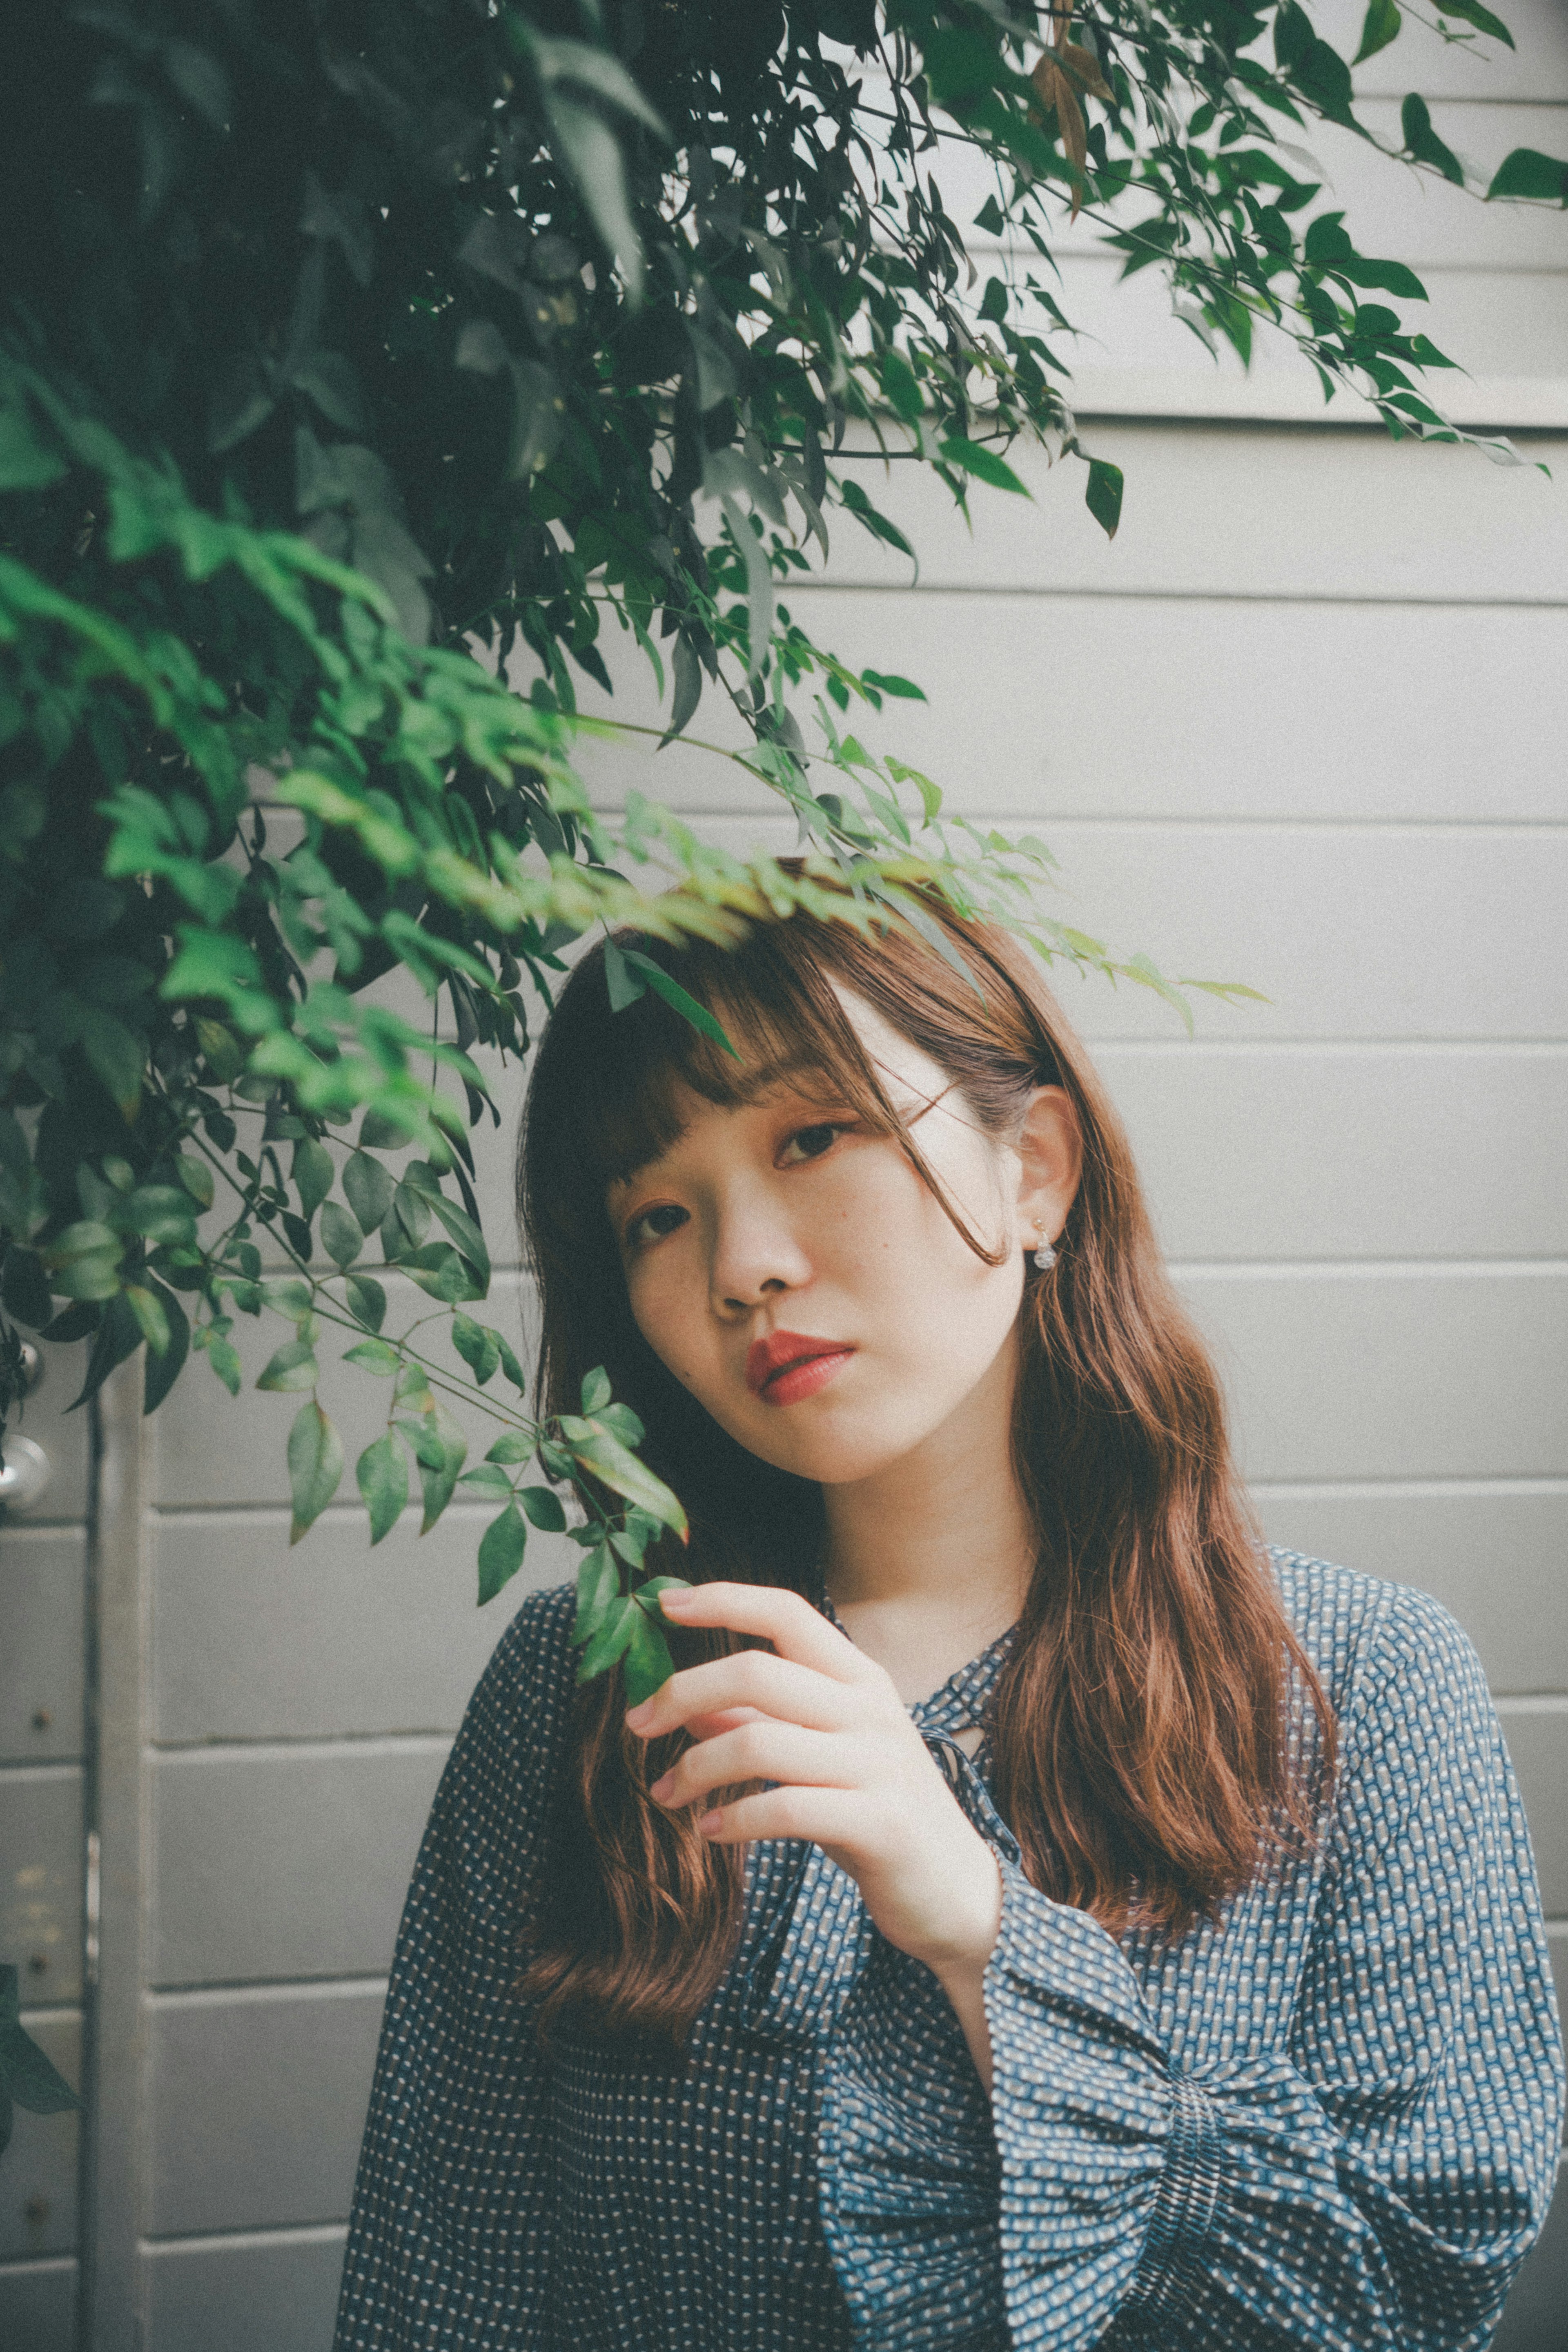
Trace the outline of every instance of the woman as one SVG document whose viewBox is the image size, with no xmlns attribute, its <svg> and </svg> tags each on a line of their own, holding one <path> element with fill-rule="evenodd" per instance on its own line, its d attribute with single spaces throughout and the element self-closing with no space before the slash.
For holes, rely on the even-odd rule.
<svg viewBox="0 0 1568 2352">
<path fill-rule="evenodd" d="M 482 1679 L 441 1786 L 401 1933 L 347 2258 L 339 2349 L 705 2352 L 1140 2345 L 1450 2352 L 1485 2346 L 1548 2204 L 1562 2119 L 1563 2057 L 1527 1827 L 1478 1659 L 1452 1617 L 1421 1592 L 1261 1548 L 1228 1455 L 1217 1380 L 1161 1268 L 1124 1134 L 1086 1058 L 1023 949 L 933 904 L 925 929 L 869 938 L 803 917 L 758 928 L 738 952 L 653 950 L 724 1025 L 727 1053 L 652 995 L 612 1013 L 600 950 L 575 970 L 538 1054 L 519 1162 L 522 1213 L 543 1307 L 542 1391 L 562 1411 L 601 1362 L 691 1516 L 690 1591 L 666 1595 L 678 1672 L 630 1714 L 615 1674 L 574 1692 L 570 1591 L 530 1596 Z"/>
</svg>

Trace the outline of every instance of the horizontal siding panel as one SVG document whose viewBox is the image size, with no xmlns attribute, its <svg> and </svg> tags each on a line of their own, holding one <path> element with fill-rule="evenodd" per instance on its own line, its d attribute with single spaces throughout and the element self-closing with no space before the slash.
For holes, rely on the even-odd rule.
<svg viewBox="0 0 1568 2352">
<path fill-rule="evenodd" d="M 86 1538 L 83 1530 L 26 1527 L 26 1521 L 7 1526 L 0 1536 L 0 1591 L 4 1596 L 0 1639 L 0 1762 L 58 1761 L 80 1757 L 83 1738 L 83 1651 L 85 1636 Z"/>
<path fill-rule="evenodd" d="M 1186 1273 L 1179 1282 L 1210 1342 L 1232 1398 L 1241 1459 L 1248 1477 L 1267 1482 L 1563 1476 L 1568 1470 L 1568 1275 L 1435 1272 L 1417 1269 L 1367 1274 L 1310 1270 L 1300 1275 Z"/>
<path fill-rule="evenodd" d="M 1124 467 L 1128 481 L 1120 530 L 1110 543 L 1082 505 L 1082 477 L 1075 464 L 1051 468 L 1043 452 L 1019 445 L 1009 458 L 1033 495 L 1028 500 L 998 492 L 975 497 L 971 536 L 939 481 L 915 463 L 845 460 L 874 502 L 899 524 L 920 553 L 922 589 L 1027 590 L 1440 600 L 1562 601 L 1568 593 L 1568 546 L 1558 487 L 1566 450 L 1563 436 L 1531 440 L 1527 467 L 1498 469 L 1474 452 L 1440 444 L 1395 443 L 1384 434 L 1130 423 L 1097 425 L 1092 450 Z M 829 583 L 910 585 L 910 562 L 837 517 Z M 794 583 L 788 595 L 809 631 L 810 587 Z M 1552 468 L 1552 482 L 1533 468 L 1537 457 Z"/>
<path fill-rule="evenodd" d="M 74 2259 L 61 2258 L 0 2267 L 0 2344 L 9 2352 L 77 2352 L 75 2320 L 77 2264 Z"/>
<path fill-rule="evenodd" d="M 42 2116 L 18 2106 L 15 2113 L 15 2131 L 0 2166 L 0 2261 L 62 2255 L 74 2252 L 77 2241 L 78 2116 L 74 2110 Z M 24 2011 L 22 2023 L 74 2091 L 81 2087 L 81 2022 L 79 2013 L 33 2013 Z M 58 2285 L 36 2290 L 47 2304 L 60 2293 Z M 16 2339 L 19 2351 L 33 2352 L 26 2337 Z M 0 2316 L 6 2308 L 5 2289 L 0 2286 Z M 10 2338 L 0 2336 L 9 2352 Z"/>
<path fill-rule="evenodd" d="M 1568 102 L 1568 16 L 1559 0 L 1510 0 L 1502 17 L 1516 46 L 1511 49 L 1491 39 L 1470 43 L 1444 39 L 1432 28 L 1406 15 L 1398 39 L 1354 71 L 1357 93 L 1398 97 L 1414 89 L 1434 99 Z M 1348 60 L 1359 48 L 1364 13 L 1360 0 L 1312 0 L 1312 26 Z"/>
<path fill-rule="evenodd" d="M 942 786 L 949 811 L 1009 816 L 1043 830 L 1071 816 L 1334 819 L 1561 819 L 1568 815 L 1568 610 L 1380 604 L 988 594 L 981 600 L 936 588 L 921 591 L 822 590 L 802 612 L 803 625 L 852 667 L 900 671 L 925 690 L 927 705 L 898 700 L 855 719 L 859 738 L 925 770 Z M 737 767 L 676 744 L 662 754 L 584 740 L 576 760 L 598 803 L 612 807 L 632 788 L 699 814 L 766 806 L 761 788 Z M 651 671 L 635 650 L 617 657 L 614 696 L 594 698 L 605 716 L 653 726 L 661 716 Z M 1259 715 L 1285 692 L 1293 712 L 1260 757 Z M 699 733 L 740 747 L 742 730 L 705 709 Z M 1045 677 L 1074 683 L 1041 698 Z M 1323 682 L 1303 706 L 1302 679 Z"/>
<path fill-rule="evenodd" d="M 152 1796 L 158 1867 L 151 1980 L 160 1986 L 386 1973 L 415 1854 L 446 1753 L 446 1742 L 407 1746 L 363 1743 L 298 1752 L 192 1751 L 156 1758 L 152 1769 Z"/>
<path fill-rule="evenodd" d="M 372 1550 L 362 1513 L 333 1510 L 319 1525 L 315 1544 L 288 1548 L 287 1517 L 280 1513 L 164 1516 L 156 1529 L 153 1576 L 155 1736 L 162 1741 L 278 1739 L 453 1731 L 492 1649 L 527 1591 L 574 1576 L 579 1554 L 564 1538 L 532 1530 L 524 1569 L 498 1600 L 480 1611 L 475 1600 L 477 1543 L 495 1511 L 455 1504 L 423 1538 L 412 1512 Z"/>
<path fill-rule="evenodd" d="M 1207 1260 L 1521 1257 L 1568 1255 L 1568 1046 L 1506 1051 L 1479 1047 L 1343 1050 L 1332 1047 L 1211 1048 L 1178 1042 L 1166 1047 L 1103 1045 L 1095 1058 L 1127 1126 L 1164 1246 L 1172 1256 Z"/>
<path fill-rule="evenodd" d="M 1121 825 L 1065 824 L 1047 827 L 1067 889 L 1052 908 L 1124 950 L 1142 947 L 1170 977 L 1246 982 L 1270 999 L 1266 1004 L 1194 1000 L 1198 1036 L 1239 1039 L 1560 1038 L 1568 1028 L 1568 965 L 1553 950 L 1561 907 L 1568 900 L 1568 829 Z M 1171 1035 L 1173 1016 L 1147 991 L 1062 975 L 1060 991 L 1066 1012 L 1090 1037 Z"/>
<path fill-rule="evenodd" d="M 329 2352 L 346 2235 L 341 2228 L 305 2233 L 160 2245 L 150 2248 L 146 2259 L 149 2315 L 148 2352 Z"/>
<path fill-rule="evenodd" d="M 151 2112 L 150 2226 L 153 2236 L 168 2237 L 346 2221 L 365 2116 L 384 1995 L 381 1989 L 331 1987 L 277 1995 L 185 1998 L 154 2002 L 150 2016 Z"/>
<path fill-rule="evenodd" d="M 1061 866 L 1061 890 L 1043 894 L 1045 911 L 1107 940 L 1119 953 L 1145 950 L 1169 977 L 1244 983 L 1265 992 L 1267 1003 L 1193 997 L 1196 1034 L 1205 1042 L 1537 1039 L 1556 1044 L 1568 1033 L 1568 962 L 1555 951 L 1561 908 L 1568 900 L 1568 828 L 1243 825 L 1041 822 Z M 1119 986 L 1061 964 L 1053 977 L 1064 1012 L 1088 1040 L 1180 1040 L 1178 1016 L 1148 989 Z M 707 832 L 735 852 L 788 849 L 795 828 L 768 813 L 714 821 Z"/>
<path fill-rule="evenodd" d="M 1456 1617 L 1477 1647 L 1494 1694 L 1568 1693 L 1568 1486 L 1523 1492 L 1479 1486 L 1473 1488 L 1254 1488 L 1254 1495 L 1270 1542 L 1396 1583 L 1412 1585 L 1436 1597 Z"/>
<path fill-rule="evenodd" d="M 18 1965 L 23 2002 L 44 2007 L 79 1999 L 83 1879 L 82 1773 L 69 1765 L 0 1770 L 0 1954 Z"/>
<path fill-rule="evenodd" d="M 1521 1699 L 1507 1704 L 1502 1710 L 1502 1730 L 1528 1817 L 1545 1912 L 1553 1917 L 1568 1914 L 1568 1808 L 1563 1800 L 1568 1788 L 1568 1708 Z"/>
<path fill-rule="evenodd" d="M 200 1362 L 181 1382 L 174 1411 L 157 1416 L 156 1500 L 164 1507 L 287 1503 L 288 1496 L 286 1455 L 287 1433 L 301 1403 L 298 1395 L 256 1392 L 250 1387 L 274 1352 L 292 1336 L 291 1327 L 273 1313 L 237 1318 L 233 1334 L 248 1385 L 236 1401 Z M 318 1345 L 321 1402 L 340 1428 L 347 1454 L 342 1496 L 354 1496 L 354 1463 L 363 1447 L 384 1433 L 392 1384 L 340 1360 L 357 1335 L 324 1323 Z M 365 1268 L 383 1282 L 389 1302 L 385 1331 L 394 1337 L 432 1308 L 432 1302 L 404 1278 L 392 1277 L 377 1263 L 379 1248 L 368 1256 Z M 528 1342 L 519 1317 L 519 1284 L 515 1276 L 498 1276 L 480 1317 L 526 1351 Z M 455 1379 L 467 1380 L 469 1374 L 439 1326 L 429 1325 L 420 1343 L 436 1364 L 449 1360 Z M 502 1425 L 455 1403 L 453 1410 L 471 1432 L 471 1459 L 478 1460 Z M 494 1391 L 503 1404 L 517 1398 L 497 1373 Z M 314 1554 L 323 1543 L 319 1526 L 303 1539 Z"/>
</svg>

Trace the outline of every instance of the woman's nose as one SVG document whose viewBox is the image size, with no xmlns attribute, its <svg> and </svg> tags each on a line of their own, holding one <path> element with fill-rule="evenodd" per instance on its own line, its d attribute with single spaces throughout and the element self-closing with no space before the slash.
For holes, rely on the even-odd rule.
<svg viewBox="0 0 1568 2352">
<path fill-rule="evenodd" d="M 810 1264 L 803 1245 L 787 1222 L 768 1213 L 760 1203 L 732 1204 L 720 1212 L 715 1226 L 710 1264 L 710 1290 L 715 1312 L 728 1316 L 748 1312 L 768 1297 L 800 1286 L 810 1276 Z"/>
</svg>

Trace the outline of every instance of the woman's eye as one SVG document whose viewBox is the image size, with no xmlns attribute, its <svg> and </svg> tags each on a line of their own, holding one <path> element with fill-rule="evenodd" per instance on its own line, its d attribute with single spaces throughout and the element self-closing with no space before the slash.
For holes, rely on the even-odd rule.
<svg viewBox="0 0 1568 2352">
<path fill-rule="evenodd" d="M 641 1213 L 626 1228 L 627 1245 L 633 1249 L 646 1245 L 675 1230 L 687 1220 L 687 1211 L 673 1204 L 664 1204 Z"/>
<path fill-rule="evenodd" d="M 828 1151 L 837 1138 L 847 1130 L 842 1123 L 822 1122 L 796 1131 L 788 1139 L 779 1154 L 780 1164 L 798 1164 L 801 1161 L 819 1159 Z"/>
</svg>

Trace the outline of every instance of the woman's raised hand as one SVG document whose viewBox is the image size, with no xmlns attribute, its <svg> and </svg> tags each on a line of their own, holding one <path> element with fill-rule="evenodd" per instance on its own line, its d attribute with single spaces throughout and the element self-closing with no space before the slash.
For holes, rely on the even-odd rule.
<svg viewBox="0 0 1568 2352">
<path fill-rule="evenodd" d="M 715 1582 L 665 1591 L 662 1602 L 672 1623 L 724 1627 L 772 1643 L 773 1654 L 752 1648 L 676 1673 L 625 1719 L 632 1732 L 650 1740 L 685 1727 L 695 1742 L 650 1790 L 655 1801 L 671 1808 L 700 1803 L 720 1788 L 762 1780 L 778 1785 L 704 1811 L 698 1826 L 717 1843 L 789 1837 L 814 1841 L 857 1883 L 871 1916 L 890 1942 L 925 1963 L 954 1992 L 975 1988 L 996 1941 L 1002 1906 L 996 1855 L 965 1816 L 886 1674 L 797 1593 L 780 1589 Z"/>
</svg>

